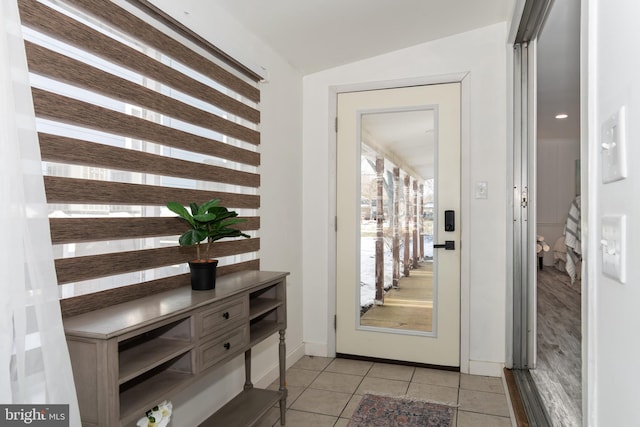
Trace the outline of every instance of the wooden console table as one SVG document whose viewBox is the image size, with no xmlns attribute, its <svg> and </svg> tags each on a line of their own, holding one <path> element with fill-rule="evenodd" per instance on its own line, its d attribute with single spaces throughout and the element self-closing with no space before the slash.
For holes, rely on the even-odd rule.
<svg viewBox="0 0 640 427">
<path fill-rule="evenodd" d="M 246 381 L 242 392 L 204 422 L 200 426 L 252 426 L 278 401 L 280 406 L 281 424 L 285 425 L 286 393 L 285 381 L 286 277 L 288 273 L 276 272 L 246 271 L 219 277 L 213 291 L 193 291 L 186 287 L 164 292 L 92 312 L 64 319 L 64 326 L 71 358 L 83 426 L 131 426 L 145 414 L 146 410 L 173 396 L 193 382 L 240 354 L 244 352 Z M 255 389 L 251 381 L 251 347 L 279 331 L 279 350 L 280 386 L 278 391 Z M 172 424 L 180 425 L 179 420 L 172 418 Z"/>
</svg>

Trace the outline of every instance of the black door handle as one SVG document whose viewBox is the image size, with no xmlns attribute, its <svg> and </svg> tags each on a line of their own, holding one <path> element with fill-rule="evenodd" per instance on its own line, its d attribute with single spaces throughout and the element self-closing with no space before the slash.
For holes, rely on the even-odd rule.
<svg viewBox="0 0 640 427">
<path fill-rule="evenodd" d="M 446 240 L 444 244 L 435 244 L 434 243 L 433 248 L 443 248 L 446 250 L 455 250 L 455 241 L 450 240 Z"/>
</svg>

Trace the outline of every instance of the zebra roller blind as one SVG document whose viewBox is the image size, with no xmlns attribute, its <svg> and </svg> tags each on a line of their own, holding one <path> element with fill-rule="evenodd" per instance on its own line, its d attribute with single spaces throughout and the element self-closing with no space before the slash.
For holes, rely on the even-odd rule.
<svg viewBox="0 0 640 427">
<path fill-rule="evenodd" d="M 164 205 L 169 201 L 201 203 L 215 197 L 248 220 L 239 226 L 253 238 L 214 243 L 212 255 L 220 260 L 218 272 L 222 274 L 259 268 L 259 195 L 260 93 L 254 76 L 246 76 L 221 61 L 173 27 L 136 7 L 134 1 L 117 3 L 101 0 L 19 0 L 43 165 L 63 316 L 78 314 L 172 288 L 189 285 L 187 261 L 194 257 L 194 248 L 179 248 L 176 237 L 187 229 Z"/>
</svg>

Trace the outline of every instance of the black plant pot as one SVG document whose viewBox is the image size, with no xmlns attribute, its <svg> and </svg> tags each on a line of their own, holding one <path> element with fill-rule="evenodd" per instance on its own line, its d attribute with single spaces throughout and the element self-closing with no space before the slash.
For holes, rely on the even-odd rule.
<svg viewBox="0 0 640 427">
<path fill-rule="evenodd" d="M 191 274 L 191 286 L 193 290 L 210 290 L 215 288 L 216 274 L 218 260 L 200 260 L 196 261 L 190 261 L 189 263 Z"/>
</svg>

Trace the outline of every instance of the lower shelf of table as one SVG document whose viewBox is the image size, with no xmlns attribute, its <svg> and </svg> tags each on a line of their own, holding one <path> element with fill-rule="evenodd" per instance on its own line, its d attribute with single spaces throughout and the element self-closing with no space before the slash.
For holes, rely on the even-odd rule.
<svg viewBox="0 0 640 427">
<path fill-rule="evenodd" d="M 238 426 L 253 426 L 284 396 L 284 392 L 271 390 L 253 388 L 245 390 L 238 395 L 210 417 L 201 423 L 199 427 Z"/>
<path fill-rule="evenodd" d="M 146 414 L 145 412 L 159 403 L 168 393 L 176 393 L 187 387 L 196 377 L 192 374 L 188 373 L 171 371 L 167 370 L 152 377 L 120 393 L 120 416 L 122 425 L 128 425 Z"/>
</svg>

